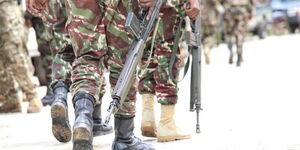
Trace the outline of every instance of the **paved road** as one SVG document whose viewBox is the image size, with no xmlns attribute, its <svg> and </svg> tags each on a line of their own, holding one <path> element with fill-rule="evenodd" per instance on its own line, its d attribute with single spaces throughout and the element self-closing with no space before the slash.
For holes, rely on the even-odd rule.
<svg viewBox="0 0 300 150">
<path fill-rule="evenodd" d="M 203 65 L 203 102 L 201 116 L 201 134 L 195 134 L 195 114 L 188 112 L 189 98 L 189 76 L 180 83 L 179 104 L 177 108 L 176 121 L 181 128 L 186 131 L 192 133 L 192 139 L 182 141 L 166 143 L 157 143 L 155 139 L 141 137 L 142 139 L 152 144 L 159 150 L 180 150 L 184 149 L 207 150 L 300 150 L 300 73 L 299 69 L 300 61 L 300 34 L 277 37 L 270 37 L 264 40 L 250 40 L 245 45 L 245 50 L 244 61 L 241 68 L 237 68 L 233 65 L 228 65 L 228 52 L 224 44 L 212 51 L 212 65 Z M 24 114 L 26 113 L 0 115 L 0 150 L 71 150 L 72 143 L 62 144 L 57 142 L 54 138 L 51 133 L 50 107 L 45 107 L 41 113 L 37 114 Z M 94 138 L 94 149 L 109 150 L 113 139 L 113 135 Z M 136 124 L 136 134 L 140 136 L 139 126 L 141 111 L 141 104 L 138 100 L 138 106 Z M 104 98 L 104 108 L 107 108 L 110 98 L 108 92 Z M 39 87 L 39 93 L 41 97 L 45 92 L 45 87 Z M 70 109 L 70 120 L 74 119 L 73 109 Z M 158 108 L 155 114 L 159 117 L 160 110 Z M 26 102 L 24 105 L 24 112 L 26 109 Z"/>
</svg>

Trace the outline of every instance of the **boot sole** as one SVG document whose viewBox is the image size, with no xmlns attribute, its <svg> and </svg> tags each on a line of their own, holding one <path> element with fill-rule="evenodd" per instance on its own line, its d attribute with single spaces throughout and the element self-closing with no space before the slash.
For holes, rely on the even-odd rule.
<svg viewBox="0 0 300 150">
<path fill-rule="evenodd" d="M 178 137 L 158 137 L 157 140 L 159 142 L 168 142 L 172 141 L 181 140 L 189 139 L 192 137 L 190 136 L 182 136 Z"/>
<path fill-rule="evenodd" d="M 142 129 L 142 135 L 146 137 L 155 137 L 153 138 L 157 137 L 157 134 L 155 133 L 155 129 L 150 127 L 145 127 L 143 128 Z"/>
<path fill-rule="evenodd" d="M 90 142 L 88 141 L 91 141 L 92 135 L 90 131 L 88 129 L 84 124 L 79 124 L 78 127 L 75 127 L 73 133 L 73 150 L 90 150 L 94 149 L 90 147 Z"/>
<path fill-rule="evenodd" d="M 62 105 L 53 105 L 51 108 L 52 126 L 52 132 L 55 138 L 60 142 L 61 142 L 65 143 L 70 141 L 71 139 L 72 132 L 68 121 L 67 118 L 67 112 L 68 114 L 66 107 Z"/>
</svg>

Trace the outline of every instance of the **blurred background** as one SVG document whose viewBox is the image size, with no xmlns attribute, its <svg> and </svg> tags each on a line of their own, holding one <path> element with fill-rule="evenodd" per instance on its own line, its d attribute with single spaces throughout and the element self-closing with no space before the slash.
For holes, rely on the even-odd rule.
<svg viewBox="0 0 300 150">
<path fill-rule="evenodd" d="M 176 150 L 187 149 L 220 150 L 300 150 L 300 73 L 299 69 L 300 59 L 300 0 L 257 0 L 252 12 L 252 16 L 248 23 L 248 30 L 244 46 L 244 58 L 242 67 L 228 64 L 229 51 L 225 42 L 224 25 L 222 19 L 218 26 L 219 44 L 215 45 L 211 53 L 211 61 L 209 65 L 202 63 L 202 110 L 200 114 L 201 133 L 196 135 L 195 130 L 196 117 L 194 113 L 189 112 L 189 102 L 190 70 L 187 75 L 179 84 L 179 102 L 177 106 L 176 121 L 182 129 L 192 134 L 192 139 L 165 143 L 157 143 L 155 139 L 143 137 L 142 139 L 153 145 L 158 149 L 172 149 Z M 50 106 L 45 104 L 40 113 L 27 114 L 26 109 L 30 103 L 22 102 L 21 112 L 16 113 L 6 112 L 0 113 L 0 150 L 38 150 L 42 149 L 57 150 L 66 150 L 72 148 L 72 143 L 63 144 L 56 141 L 51 132 Z M 34 68 L 34 83 L 37 87 L 38 98 L 42 99 L 47 93 L 49 84 L 49 65 L 47 65 L 47 50 L 47 46 L 42 48 L 44 33 L 40 30 L 43 25 L 39 18 L 27 16 L 26 21 L 30 20 L 30 25 L 24 25 L 27 29 L 28 40 L 26 44 L 28 55 Z M 110 149 L 113 134 L 94 138 L 95 149 Z M 137 101 L 136 134 L 141 137 L 140 129 L 141 113 L 141 102 Z M 106 86 L 106 93 L 103 99 L 103 116 L 105 116 L 110 100 L 110 86 Z M 69 107 L 69 112 L 71 124 L 74 119 L 73 107 Z M 20 1 L 25 17 L 24 1 Z M 0 95 L 0 108 L 4 100 Z M 158 118 L 160 110 L 156 112 Z M 154 105 L 159 109 L 159 104 Z M 104 75 L 108 80 L 108 74 Z M 141 99 L 140 94 L 137 99 Z"/>
</svg>

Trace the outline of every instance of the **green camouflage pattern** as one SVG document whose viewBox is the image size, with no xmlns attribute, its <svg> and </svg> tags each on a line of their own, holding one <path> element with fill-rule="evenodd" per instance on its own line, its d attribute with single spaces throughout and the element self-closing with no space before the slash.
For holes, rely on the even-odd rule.
<svg viewBox="0 0 300 150">
<path fill-rule="evenodd" d="M 17 91 L 14 83 L 12 83 L 16 81 L 21 88 L 24 93 L 25 93 L 27 100 L 35 99 L 37 96 L 36 90 L 36 86 L 33 82 L 33 72 L 31 71 L 32 65 L 30 61 L 28 61 L 28 52 L 25 48 L 25 24 L 24 20 L 23 15 L 20 8 L 15 1 L 2 1 L 0 4 L 0 53 L 1 69 L 5 69 L 5 71 L 1 71 L 1 82 L 12 81 L 5 84 L 0 84 L 8 86 L 1 86 L 2 88 L 0 89 L 1 93 L 0 95 L 10 93 L 10 91 Z M 13 94 L 11 97 L 15 97 Z"/>
<path fill-rule="evenodd" d="M 102 67 L 98 67 L 104 59 L 104 52 L 101 50 L 105 48 L 105 43 L 104 26 L 100 25 L 104 15 L 103 10 L 103 6 L 98 5 L 97 1 L 83 0 L 85 1 L 66 0 L 66 6 L 68 21 L 66 25 L 71 41 L 75 58 L 72 64 L 71 79 L 72 83 L 70 88 L 73 96 L 79 92 L 83 92 L 91 94 L 95 99 L 95 104 L 100 103 L 99 101 L 100 89 L 102 85 L 102 81 L 104 69 L 105 69 L 103 64 Z"/>
<path fill-rule="evenodd" d="M 72 67 L 71 65 L 75 59 L 75 55 L 72 47 L 70 38 L 65 28 L 67 20 L 67 15 L 65 6 L 65 2 L 62 0 L 50 0 L 48 3 L 49 11 L 45 13 L 43 18 L 43 11 L 37 11 L 32 8 L 28 8 L 29 11 L 33 13 L 37 16 L 42 16 L 43 20 L 47 25 L 50 37 L 50 47 L 53 54 L 53 59 L 52 70 L 53 68 L 52 77 L 52 86 L 59 81 L 66 83 L 70 87 L 72 82 L 71 81 L 71 73 Z M 106 83 L 104 78 L 101 78 L 103 83 L 100 89 L 99 95 L 100 99 L 102 98 L 105 93 L 105 87 Z M 97 104 L 101 102 L 97 102 Z"/>
<path fill-rule="evenodd" d="M 50 45 L 50 50 L 52 54 L 52 67 L 51 64 L 52 72 L 51 77 L 52 81 L 50 87 L 52 87 L 59 81 L 66 83 L 69 87 L 71 84 L 71 69 L 72 69 L 71 65 L 75 57 L 71 44 L 69 36 L 65 28 L 67 17 L 64 1 L 62 0 L 49 0 L 47 5 L 44 7 L 48 7 L 50 9 L 38 10 L 37 10 L 30 6 L 31 1 L 29 0 L 27 3 L 27 11 L 34 15 L 42 19 L 47 28 L 48 36 L 49 36 L 48 41 Z"/>
<path fill-rule="evenodd" d="M 99 87 L 102 87 L 104 83 L 103 76 L 104 71 L 108 68 L 110 73 L 109 80 L 112 88 L 114 88 L 125 62 L 125 58 L 132 40 L 126 31 L 124 26 L 126 17 L 129 12 L 133 10 L 132 8 L 134 4 L 138 4 L 136 0 L 133 4 L 128 1 L 108 1 L 102 2 L 94 0 L 86 0 L 82 1 L 68 0 L 67 2 L 68 22 L 67 27 L 72 43 L 76 57 L 72 67 L 72 83 L 71 90 L 73 94 L 82 91 L 89 93 L 95 97 L 96 101 L 99 99 Z M 135 112 L 136 85 L 133 85 L 128 95 L 117 114 L 126 115 L 133 115 Z"/>
<path fill-rule="evenodd" d="M 41 18 L 33 16 L 33 15 L 28 12 L 25 12 L 25 19 L 31 22 L 34 29 L 36 33 L 37 42 L 38 46 L 38 51 L 39 51 L 41 55 L 42 65 L 45 71 L 46 75 L 46 85 L 49 86 L 52 80 L 51 79 L 51 74 L 52 58 L 53 58 L 51 53 L 49 39 L 50 41 L 50 36 L 48 33 L 47 27 L 46 27 Z"/>
<path fill-rule="evenodd" d="M 161 11 L 160 19 L 158 27 L 157 35 L 155 41 L 154 51 L 149 65 L 147 68 L 140 70 L 139 77 L 139 82 L 138 89 L 140 94 L 155 94 L 159 103 L 165 105 L 172 105 L 177 103 L 178 97 L 178 86 L 177 88 L 179 71 L 180 68 L 176 65 L 179 60 L 180 50 L 178 49 L 176 58 L 175 63 L 172 68 L 172 73 L 175 79 L 171 79 L 169 69 L 170 61 L 172 54 L 172 49 L 174 45 L 175 34 L 179 26 L 180 19 L 183 18 L 183 11 L 182 9 L 183 5 L 183 1 L 175 0 L 167 1 L 167 3 L 163 3 Z M 146 54 L 143 58 L 142 65 L 145 65 L 149 56 L 150 46 L 146 50 Z"/>
</svg>

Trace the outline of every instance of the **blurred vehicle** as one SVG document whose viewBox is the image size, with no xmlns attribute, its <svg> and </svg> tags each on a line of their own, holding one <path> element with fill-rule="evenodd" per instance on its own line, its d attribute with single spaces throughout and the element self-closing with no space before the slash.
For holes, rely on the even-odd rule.
<svg viewBox="0 0 300 150">
<path fill-rule="evenodd" d="M 289 29 L 291 33 L 294 33 L 299 26 L 300 24 L 300 0 L 272 0 L 271 2 L 271 6 L 273 13 L 273 21 L 275 24 L 279 22 L 285 21 L 288 23 Z"/>
<path fill-rule="evenodd" d="M 272 19 L 272 10 L 269 4 L 269 3 L 265 2 L 267 3 L 257 3 L 254 10 L 253 11 L 252 18 L 249 22 L 248 24 L 248 28 L 249 32 L 253 33 L 254 34 L 259 36 L 259 38 L 263 39 L 267 37 L 268 33 L 268 26 Z"/>
</svg>

